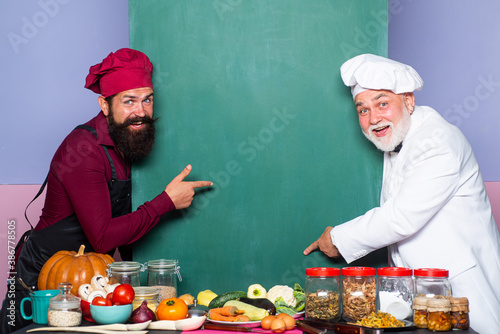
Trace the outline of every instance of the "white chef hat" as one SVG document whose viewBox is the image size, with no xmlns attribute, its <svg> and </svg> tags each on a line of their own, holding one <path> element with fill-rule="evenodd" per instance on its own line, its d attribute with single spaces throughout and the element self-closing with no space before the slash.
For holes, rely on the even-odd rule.
<svg viewBox="0 0 500 334">
<path fill-rule="evenodd" d="M 366 90 L 389 90 L 396 94 L 398 94 L 420 90 L 423 86 L 423 81 L 417 72 L 411 66 L 383 57 L 371 54 L 362 54 L 348 60 L 341 66 L 340 70 L 342 79 L 345 85 L 350 86 L 353 98 L 358 94 Z"/>
</svg>

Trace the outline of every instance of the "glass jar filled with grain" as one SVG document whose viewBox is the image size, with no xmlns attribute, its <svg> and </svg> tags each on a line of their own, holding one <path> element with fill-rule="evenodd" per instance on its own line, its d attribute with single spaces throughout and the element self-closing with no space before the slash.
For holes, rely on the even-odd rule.
<svg viewBox="0 0 500 334">
<path fill-rule="evenodd" d="M 427 329 L 434 331 L 447 331 L 451 330 L 451 317 L 450 313 L 451 309 L 451 304 L 449 299 L 444 299 L 430 298 L 427 302 Z"/>
<path fill-rule="evenodd" d="M 306 297 L 305 306 L 305 319 L 333 322 L 337 322 L 340 318 L 340 308 L 341 304 L 340 297 L 340 276 L 341 272 L 339 268 L 316 267 L 318 268 L 306 268 L 306 278 L 305 293 Z"/>
<path fill-rule="evenodd" d="M 343 278 L 342 283 L 342 300 L 343 304 L 342 311 L 342 318 L 348 322 L 355 322 L 364 318 L 367 318 L 372 312 L 376 312 L 376 269 L 369 267 L 348 267 L 346 268 L 342 268 L 342 274 Z"/>
<path fill-rule="evenodd" d="M 154 287 L 158 289 L 159 297 L 160 301 L 170 298 L 177 297 L 177 281 L 183 281 L 180 272 L 180 267 L 177 260 L 158 259 L 158 260 L 147 261 L 148 281 L 148 286 Z"/>
<path fill-rule="evenodd" d="M 54 327 L 69 327 L 80 326 L 82 318 L 81 305 L 81 299 L 71 294 L 72 284 L 67 282 L 58 283 L 59 294 L 49 300 L 49 305 L 47 317 L 48 325 Z"/>
<path fill-rule="evenodd" d="M 416 327 L 421 328 L 427 328 L 427 300 L 430 298 L 424 297 L 415 297 L 413 301 L 413 305 L 414 315 L 413 321 Z"/>
</svg>

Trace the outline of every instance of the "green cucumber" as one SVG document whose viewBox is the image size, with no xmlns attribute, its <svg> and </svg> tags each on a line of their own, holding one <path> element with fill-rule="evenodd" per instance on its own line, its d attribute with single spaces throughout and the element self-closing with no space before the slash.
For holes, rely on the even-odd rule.
<svg viewBox="0 0 500 334">
<path fill-rule="evenodd" d="M 219 295 L 213 299 L 211 301 L 208 306 L 209 309 L 223 307 L 226 302 L 231 300 L 235 300 L 242 297 L 246 297 L 247 293 L 243 291 L 231 291 L 233 292 L 229 292 L 222 294 Z"/>
</svg>

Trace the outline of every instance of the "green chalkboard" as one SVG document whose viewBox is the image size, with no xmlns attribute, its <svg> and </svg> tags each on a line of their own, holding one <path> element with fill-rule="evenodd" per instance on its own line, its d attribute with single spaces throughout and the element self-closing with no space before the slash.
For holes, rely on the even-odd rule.
<svg viewBox="0 0 500 334">
<path fill-rule="evenodd" d="M 183 280 L 179 285 L 179 293 L 189 292 L 195 295 L 201 290 L 210 289 L 217 293 L 246 289 L 251 283 L 260 283 L 267 289 L 276 284 L 305 284 L 305 268 L 317 266 L 346 267 L 346 262 L 332 260 L 317 252 L 305 258 L 301 251 L 320 236 L 326 226 L 339 224 L 355 217 L 378 205 L 382 171 L 382 155 L 365 139 L 360 130 L 350 92 L 340 81 L 339 66 L 353 55 L 368 52 L 387 56 L 387 0 L 129 0 L 130 46 L 148 54 L 154 64 L 155 116 L 159 117 L 156 142 L 153 155 L 133 168 L 133 202 L 135 207 L 156 196 L 189 162 L 194 168 L 188 180 L 210 180 L 215 183 L 213 189 L 199 192 L 189 209 L 167 214 L 154 229 L 134 245 L 134 259 L 141 262 L 162 258 L 179 260 Z M 378 251 L 358 261 L 356 265 L 386 266 L 387 252 Z"/>
</svg>

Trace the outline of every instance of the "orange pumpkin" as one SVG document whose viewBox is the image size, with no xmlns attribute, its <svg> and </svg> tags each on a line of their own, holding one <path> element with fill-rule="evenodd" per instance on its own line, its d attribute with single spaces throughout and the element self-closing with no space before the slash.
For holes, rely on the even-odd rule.
<svg viewBox="0 0 500 334">
<path fill-rule="evenodd" d="M 78 252 L 72 251 L 60 251 L 56 253 L 45 263 L 40 272 L 38 280 L 38 287 L 40 290 L 57 289 L 58 284 L 62 282 L 68 282 L 72 284 L 72 288 L 71 293 L 77 297 L 80 285 L 90 283 L 92 277 L 96 275 L 101 275 L 106 276 L 106 271 L 108 264 L 114 262 L 113 258 L 107 254 L 93 253 L 95 252 L 84 253 L 85 246 L 81 245 Z"/>
</svg>

